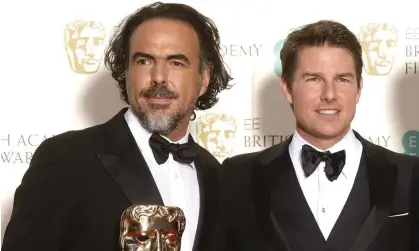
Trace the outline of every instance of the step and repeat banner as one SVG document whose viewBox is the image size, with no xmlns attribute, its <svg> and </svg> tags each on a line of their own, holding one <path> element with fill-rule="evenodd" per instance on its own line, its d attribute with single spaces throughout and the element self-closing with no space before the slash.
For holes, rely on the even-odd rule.
<svg viewBox="0 0 419 251">
<path fill-rule="evenodd" d="M 281 92 L 279 80 L 281 69 L 279 55 L 284 39 L 291 29 L 322 19 L 329 19 L 342 22 L 358 36 L 364 50 L 364 88 L 352 127 L 373 143 L 401 153 L 419 155 L 419 20 L 417 16 L 419 1 L 400 1 L 389 3 L 378 1 L 351 2 L 338 0 L 330 1 L 247 1 L 203 0 L 199 1 L 180 1 L 194 7 L 214 20 L 220 31 L 222 44 L 221 51 L 234 79 L 234 87 L 222 93 L 218 104 L 210 110 L 197 112 L 197 118 L 191 125 L 191 131 L 197 142 L 207 149 L 221 161 L 227 157 L 243 153 L 262 150 L 286 139 L 294 130 L 294 117 Z M 0 172 L 1 233 L 2 237 L 11 214 L 14 192 L 28 166 L 34 151 L 45 139 L 69 130 L 77 130 L 105 122 L 125 105 L 119 98 L 119 90 L 103 63 L 103 53 L 115 25 L 124 17 L 142 6 L 153 2 L 127 0 L 119 2 L 90 0 L 78 1 L 25 1 L 3 1 L 0 5 L 1 49 L 0 134 Z"/>
</svg>

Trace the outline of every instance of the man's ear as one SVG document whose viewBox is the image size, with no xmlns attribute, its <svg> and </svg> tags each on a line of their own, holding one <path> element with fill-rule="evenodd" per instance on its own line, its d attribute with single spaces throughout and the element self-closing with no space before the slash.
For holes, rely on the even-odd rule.
<svg viewBox="0 0 419 251">
<path fill-rule="evenodd" d="M 357 105 L 360 99 L 363 86 L 363 79 L 361 76 L 360 82 L 359 84 L 357 94 L 356 101 Z"/>
<path fill-rule="evenodd" d="M 211 69 L 208 65 L 203 72 L 201 81 L 201 85 L 200 89 L 199 96 L 202 96 L 207 90 L 209 85 L 210 77 L 210 71 Z"/>
<path fill-rule="evenodd" d="M 282 91 L 286 98 L 289 104 L 292 105 L 293 103 L 291 92 L 291 90 L 284 78 L 281 77 L 280 83 L 281 81 L 281 87 Z"/>
</svg>

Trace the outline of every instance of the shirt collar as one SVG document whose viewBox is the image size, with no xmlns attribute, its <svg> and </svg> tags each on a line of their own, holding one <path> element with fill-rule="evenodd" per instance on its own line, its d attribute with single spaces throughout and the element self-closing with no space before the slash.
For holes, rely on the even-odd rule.
<svg viewBox="0 0 419 251">
<path fill-rule="evenodd" d="M 125 118 L 129 128 L 136 142 L 142 153 L 154 158 L 151 148 L 149 144 L 149 140 L 152 134 L 153 133 L 147 130 L 143 127 L 135 114 L 133 113 L 132 108 L 129 108 L 125 114 Z M 171 143 L 178 143 L 180 144 L 187 143 L 189 139 L 189 128 L 188 128 L 186 133 L 184 137 L 183 137 L 178 141 L 175 142 L 162 135 L 160 135 Z"/>
<path fill-rule="evenodd" d="M 343 169 L 341 174 L 348 179 L 356 176 L 358 168 L 353 168 L 347 163 L 350 163 L 351 156 L 356 156 L 357 151 L 361 145 L 352 130 L 349 130 L 347 134 L 338 142 L 334 145 L 328 149 L 322 150 L 309 143 L 296 131 L 295 131 L 291 142 L 289 147 L 289 151 L 291 159 L 297 162 L 299 166 L 295 169 L 298 179 L 305 178 L 304 172 L 302 168 L 301 157 L 302 146 L 306 144 L 310 146 L 319 151 L 329 151 L 333 153 L 343 150 L 345 150 L 346 158 L 345 165 Z"/>
</svg>

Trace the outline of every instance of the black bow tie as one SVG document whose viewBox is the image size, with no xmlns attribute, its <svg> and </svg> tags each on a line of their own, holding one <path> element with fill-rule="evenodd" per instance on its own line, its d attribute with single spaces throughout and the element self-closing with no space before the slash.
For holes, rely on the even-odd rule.
<svg viewBox="0 0 419 251">
<path fill-rule="evenodd" d="M 155 133 L 153 133 L 149 140 L 149 143 L 156 161 L 159 165 L 165 163 L 168 158 L 171 152 L 174 160 L 181 163 L 185 164 L 189 164 L 193 162 L 197 155 L 196 149 L 191 144 L 192 140 L 190 136 L 188 143 L 182 144 L 177 144 L 171 143 L 159 135 Z"/>
<path fill-rule="evenodd" d="M 345 164 L 345 159 L 346 155 L 344 150 L 331 154 L 329 151 L 325 152 L 320 152 L 308 145 L 304 145 L 302 148 L 301 159 L 302 157 L 302 164 L 304 172 L 307 178 L 315 171 L 319 164 L 323 161 L 325 162 L 325 173 L 329 181 L 333 181 L 337 179 L 341 172 Z"/>
</svg>

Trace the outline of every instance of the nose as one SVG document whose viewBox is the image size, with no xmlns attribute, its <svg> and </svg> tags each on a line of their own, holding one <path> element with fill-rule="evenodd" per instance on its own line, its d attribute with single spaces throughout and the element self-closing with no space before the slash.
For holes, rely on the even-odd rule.
<svg viewBox="0 0 419 251">
<path fill-rule="evenodd" d="M 91 39 L 91 38 L 87 40 L 85 46 L 86 54 L 93 55 L 95 47 L 95 45 L 93 39 Z"/>
<path fill-rule="evenodd" d="M 336 87 L 334 83 L 332 82 L 326 82 L 323 84 L 322 97 L 321 95 L 321 100 L 326 102 L 329 103 L 330 103 L 336 100 L 336 95 L 337 97 L 336 91 Z"/>
<path fill-rule="evenodd" d="M 224 144 L 224 136 L 222 132 L 221 132 L 219 133 L 218 134 L 216 140 L 217 149 L 218 148 L 223 148 Z"/>
<path fill-rule="evenodd" d="M 380 44 L 378 48 L 378 57 L 384 59 L 387 57 L 387 52 L 388 54 L 387 49 L 388 49 L 387 46 L 387 41 L 383 40 Z"/>
<path fill-rule="evenodd" d="M 163 246 L 164 248 L 163 241 L 164 241 L 160 233 L 158 232 L 156 236 L 156 243 L 155 250 L 153 251 L 163 251 Z"/>
<path fill-rule="evenodd" d="M 162 62 L 155 62 L 152 68 L 151 73 L 151 79 L 152 83 L 157 84 L 163 84 L 167 83 L 167 77 L 168 73 L 167 70 L 167 66 Z"/>
</svg>

